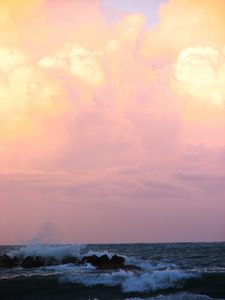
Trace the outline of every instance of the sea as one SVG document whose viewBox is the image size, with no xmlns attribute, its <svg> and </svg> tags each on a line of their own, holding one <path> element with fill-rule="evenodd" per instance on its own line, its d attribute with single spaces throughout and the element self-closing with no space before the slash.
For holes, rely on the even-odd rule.
<svg viewBox="0 0 225 300">
<path fill-rule="evenodd" d="M 71 255 L 81 258 L 87 255 L 95 255 L 99 256 L 106 254 L 110 257 L 115 254 L 125 257 L 125 263 L 138 266 L 138 270 L 98 270 L 90 264 L 82 265 L 67 264 L 29 269 L 18 267 L 10 269 L 0 269 L 0 300 L 24 299 L 41 300 L 49 299 L 60 300 L 68 299 L 87 300 L 138 300 L 142 299 L 167 300 L 198 300 L 225 299 L 225 243 L 185 243 L 129 244 L 53 245 L 35 243 L 24 246 L 0 246 L 0 255 L 5 254 L 12 256 L 54 256 L 58 258 Z"/>
</svg>

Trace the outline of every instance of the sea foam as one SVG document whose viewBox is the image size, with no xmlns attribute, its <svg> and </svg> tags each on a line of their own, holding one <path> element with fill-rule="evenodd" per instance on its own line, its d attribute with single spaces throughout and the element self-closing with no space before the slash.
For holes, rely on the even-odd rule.
<svg viewBox="0 0 225 300">
<path fill-rule="evenodd" d="M 86 274 L 85 277 L 81 275 L 77 274 L 61 276 L 60 281 L 63 282 L 69 282 L 81 284 L 89 287 L 99 285 L 111 286 L 115 286 L 119 285 L 124 292 L 143 292 L 161 290 L 166 289 L 172 287 L 182 287 L 183 282 L 188 279 L 196 276 L 195 275 L 179 271 L 175 271 L 170 270 L 164 271 L 154 271 L 150 273 L 140 273 L 129 271 L 125 271 L 121 270 L 117 272 L 107 273 L 95 274 Z"/>
<path fill-rule="evenodd" d="M 212 298 L 205 295 L 196 294 L 185 292 L 181 293 L 179 293 L 168 295 L 160 295 L 155 297 L 147 298 L 141 298 L 137 297 L 133 298 L 127 298 L 124 300 L 224 300 L 222 299 L 216 298 Z"/>
<path fill-rule="evenodd" d="M 60 260 L 61 259 L 67 256 L 74 256 L 80 258 L 81 256 L 81 252 L 85 247 L 86 246 L 81 244 L 69 245 L 48 245 L 38 244 L 34 243 L 36 244 L 31 244 L 11 251 L 7 253 L 10 257 L 16 257 L 14 256 L 23 257 L 30 256 L 34 257 L 38 256 L 47 257 L 53 257 Z"/>
</svg>

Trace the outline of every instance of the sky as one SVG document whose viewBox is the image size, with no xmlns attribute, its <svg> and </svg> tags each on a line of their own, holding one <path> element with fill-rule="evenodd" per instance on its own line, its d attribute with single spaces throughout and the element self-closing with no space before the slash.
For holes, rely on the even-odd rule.
<svg viewBox="0 0 225 300">
<path fill-rule="evenodd" d="M 225 0 L 123 0 L 73 0 L 33 0 L 21 1 L 19 8 L 16 0 L 0 0 L 0 244 L 24 244 L 39 239 L 44 242 L 59 243 L 81 243 L 219 241 L 225 241 Z"/>
</svg>

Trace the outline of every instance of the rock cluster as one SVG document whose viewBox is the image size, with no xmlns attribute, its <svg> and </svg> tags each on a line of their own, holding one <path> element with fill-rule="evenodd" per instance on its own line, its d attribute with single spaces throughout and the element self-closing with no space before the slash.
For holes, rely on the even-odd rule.
<svg viewBox="0 0 225 300">
<path fill-rule="evenodd" d="M 90 264 L 97 268 L 102 270 L 113 269 L 122 269 L 126 270 L 137 269 L 137 267 L 133 265 L 125 265 L 125 260 L 122 256 L 114 255 L 111 259 L 106 255 L 98 256 L 94 255 L 88 256 L 84 256 L 80 261 L 78 258 L 71 256 L 64 257 L 63 259 L 58 260 L 53 257 L 44 257 L 38 256 L 34 257 L 30 256 L 22 257 L 15 257 L 11 258 L 11 257 L 7 255 L 2 255 L 4 256 L 0 256 L 0 268 L 11 268 L 15 267 L 32 268 L 38 268 L 44 266 L 50 266 L 62 264 L 66 264 L 70 263 L 78 265 Z"/>
</svg>

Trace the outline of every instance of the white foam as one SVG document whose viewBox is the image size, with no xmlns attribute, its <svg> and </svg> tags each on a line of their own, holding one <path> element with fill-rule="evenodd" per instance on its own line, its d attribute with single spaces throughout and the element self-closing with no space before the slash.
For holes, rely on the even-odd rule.
<svg viewBox="0 0 225 300">
<path fill-rule="evenodd" d="M 168 271 L 155 271 L 151 273 L 144 273 L 139 276 L 135 275 L 128 278 L 123 282 L 122 286 L 124 291 L 127 292 L 132 292 L 139 291 L 137 292 L 153 291 L 170 288 L 171 287 L 178 287 L 182 286 L 181 282 L 186 279 L 193 277 L 193 274 L 190 274 L 178 271 L 166 270 Z"/>
<path fill-rule="evenodd" d="M 107 251 L 97 251 L 89 250 L 86 254 L 85 252 L 85 256 L 90 256 L 95 255 L 99 257 L 105 255 L 106 255 L 111 259 L 114 254 L 114 253 Z"/>
<path fill-rule="evenodd" d="M 91 264 L 77 265 L 70 263 L 68 264 L 63 264 L 51 266 L 45 266 L 40 268 L 43 270 L 52 270 L 61 272 L 68 271 L 72 271 L 79 270 L 77 271 L 90 270 L 95 270 L 96 268 L 92 265 Z"/>
<path fill-rule="evenodd" d="M 123 256 L 125 259 L 125 264 L 131 264 L 141 268 L 142 270 L 149 271 L 159 270 L 172 269 L 176 269 L 176 265 L 175 264 L 161 263 L 156 264 L 146 260 L 139 259 L 139 258 Z"/>
<path fill-rule="evenodd" d="M 86 246 L 77 244 L 73 245 L 51 245 L 35 244 L 31 244 L 9 252 L 7 254 L 11 257 L 19 256 L 20 257 L 32 256 L 33 257 L 39 256 L 46 257 L 53 257 L 57 259 L 62 259 L 63 257 L 70 256 L 74 256 L 80 258 L 81 256 L 81 250 Z"/>
<path fill-rule="evenodd" d="M 223 299 L 213 298 L 209 297 L 205 295 L 195 294 L 185 292 L 183 293 L 179 293 L 168 295 L 160 295 L 155 297 L 147 298 L 127 298 L 124 300 L 213 300 L 221 300 Z"/>
<path fill-rule="evenodd" d="M 128 275 L 128 273 L 133 273 L 131 272 L 126 272 L 122 270 L 119 270 L 121 271 L 110 273 L 104 273 L 98 274 L 94 273 L 86 274 L 84 276 L 77 274 L 61 276 L 60 281 L 63 282 L 67 282 L 78 283 L 89 287 L 97 285 L 115 286 L 120 284 Z"/>
<path fill-rule="evenodd" d="M 117 272 L 96 274 L 85 274 L 85 276 L 81 276 L 78 274 L 66 275 L 61 277 L 61 281 L 67 281 L 75 283 L 79 283 L 87 286 L 104 285 L 109 286 L 113 286 L 120 285 L 124 292 L 139 292 L 154 291 L 159 290 L 166 289 L 170 287 L 182 287 L 182 281 L 195 276 L 194 274 L 184 273 L 185 272 L 166 270 L 168 271 L 154 271 L 150 273 L 145 272 L 141 274 L 136 272 L 126 271 L 121 270 Z"/>
</svg>

